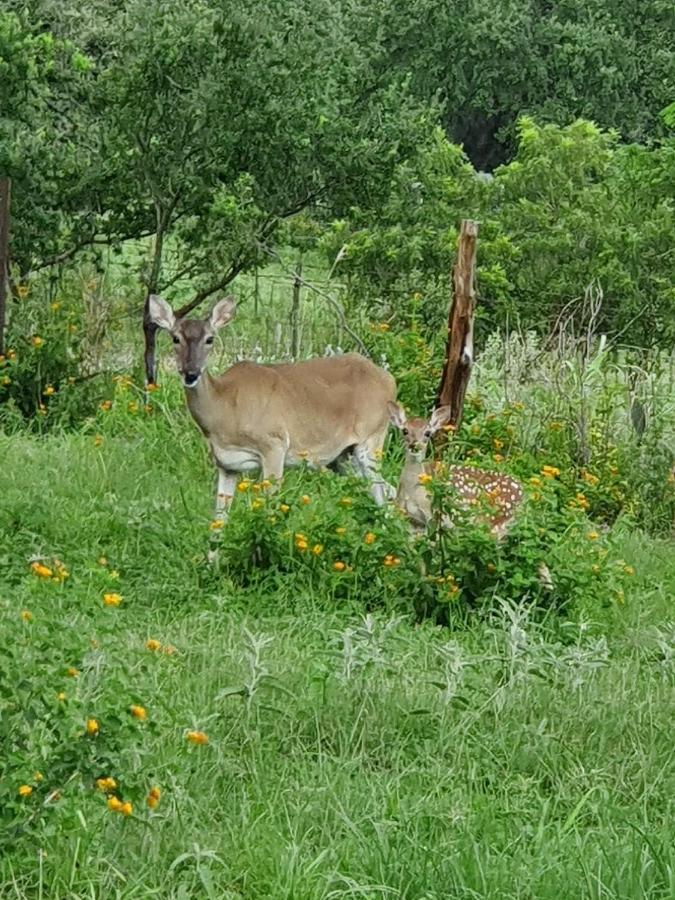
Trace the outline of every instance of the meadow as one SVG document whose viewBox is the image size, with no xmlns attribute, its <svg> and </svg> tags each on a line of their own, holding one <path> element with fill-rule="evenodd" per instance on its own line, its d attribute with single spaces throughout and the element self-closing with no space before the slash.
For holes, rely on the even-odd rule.
<svg viewBox="0 0 675 900">
<path fill-rule="evenodd" d="M 327 473 L 293 472 L 275 496 L 251 481 L 239 492 L 230 525 L 221 530 L 212 526 L 212 469 L 169 366 L 147 409 L 131 377 L 118 377 L 109 398 L 76 429 L 54 428 L 41 434 L 9 427 L 0 438 L 1 735 L 2 739 L 0 897 L 427 898 L 665 898 L 674 896 L 672 719 L 675 654 L 675 555 L 668 536 L 649 535 L 629 510 L 611 509 L 626 492 L 619 468 L 639 456 L 626 435 L 593 477 L 567 471 L 563 423 L 531 434 L 537 383 L 526 385 L 531 404 L 505 399 L 488 350 L 451 453 L 517 472 L 527 484 L 533 515 L 502 551 L 470 527 L 438 558 L 410 539 L 401 517 L 377 511 L 357 481 Z M 553 601 L 537 586 L 534 563 L 545 552 L 560 587 Z M 401 450 L 392 436 L 384 469 L 395 480 Z M 214 544 L 221 548 L 217 565 L 205 559 Z M 490 582 L 476 582 L 477 569 L 494 572 Z M 401 344 L 377 328 L 373 338 Z"/>
</svg>

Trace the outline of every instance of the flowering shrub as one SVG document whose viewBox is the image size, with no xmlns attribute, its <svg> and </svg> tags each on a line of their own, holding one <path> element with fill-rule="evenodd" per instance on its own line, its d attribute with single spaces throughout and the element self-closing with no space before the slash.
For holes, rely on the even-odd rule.
<svg viewBox="0 0 675 900">
<path fill-rule="evenodd" d="M 6 338 L 7 351 L 0 358 L 0 407 L 5 421 L 10 421 L 13 410 L 19 421 L 29 420 L 36 428 L 43 429 L 54 423 L 72 425 L 93 409 L 104 386 L 105 378 L 91 378 L 87 359 L 91 336 L 87 337 L 84 303 L 74 290 L 67 290 L 49 300 L 43 285 L 39 283 L 20 286 L 12 305 L 10 322 Z"/>
<path fill-rule="evenodd" d="M 241 481 L 228 526 L 211 530 L 211 539 L 220 549 L 220 564 L 235 583 L 272 591 L 280 578 L 293 584 L 305 595 L 309 592 L 337 601 L 357 598 L 368 606 L 386 606 L 420 618 L 431 617 L 440 622 L 460 621 L 473 609 L 491 610 L 499 600 L 526 600 L 545 610 L 572 611 L 576 604 L 591 603 L 600 595 L 608 602 L 623 602 L 622 585 L 631 568 L 612 556 L 611 541 L 595 529 L 584 510 L 571 505 L 554 466 L 543 467 L 545 474 L 532 476 L 523 506 L 506 538 L 499 543 L 472 513 L 458 508 L 451 489 L 441 474 L 429 479 L 428 488 L 436 514 L 427 535 L 411 536 L 405 516 L 393 507 L 381 508 L 374 504 L 362 482 L 319 473 L 287 476 L 282 492 L 272 493 L 269 486 L 248 480 Z M 442 516 L 449 515 L 456 527 L 441 526 Z"/>
</svg>

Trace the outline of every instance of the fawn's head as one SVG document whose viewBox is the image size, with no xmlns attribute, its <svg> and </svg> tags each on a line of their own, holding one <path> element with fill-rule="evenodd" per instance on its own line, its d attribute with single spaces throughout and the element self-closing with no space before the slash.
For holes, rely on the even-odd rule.
<svg viewBox="0 0 675 900">
<path fill-rule="evenodd" d="M 418 462 L 424 461 L 430 438 L 447 423 L 451 415 L 451 406 L 440 407 L 434 411 L 429 419 L 415 417 L 408 419 L 404 410 L 398 403 L 390 402 L 388 406 L 390 422 L 400 430 L 403 438 L 407 460 Z"/>
<path fill-rule="evenodd" d="M 207 360 L 212 348 L 216 331 L 231 321 L 234 316 L 236 303 L 233 297 L 227 297 L 217 302 L 206 319 L 177 319 L 167 300 L 152 294 L 149 299 L 149 313 L 151 321 L 170 333 L 173 341 L 178 371 L 181 375 L 185 386 L 189 388 L 196 387 L 206 367 Z"/>
</svg>

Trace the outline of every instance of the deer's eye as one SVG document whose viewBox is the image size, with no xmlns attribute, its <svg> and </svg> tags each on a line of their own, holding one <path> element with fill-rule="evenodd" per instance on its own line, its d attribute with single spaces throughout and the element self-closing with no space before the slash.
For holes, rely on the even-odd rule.
<svg viewBox="0 0 675 900">
<path fill-rule="evenodd" d="M 180 339 L 176 335 L 172 335 L 172 340 L 175 345 L 179 344 L 180 343 Z"/>
<path fill-rule="evenodd" d="M 404 435 L 408 435 L 409 434 L 409 430 L 407 428 L 403 428 L 402 430 L 402 434 Z"/>
<path fill-rule="evenodd" d="M 424 437 L 427 438 L 428 438 L 431 436 L 431 432 L 428 430 L 427 429 L 424 433 Z"/>
<path fill-rule="evenodd" d="M 212 345 L 214 342 L 214 337 L 212 336 L 208 336 L 207 338 L 206 336 L 205 343 L 207 345 Z"/>
</svg>

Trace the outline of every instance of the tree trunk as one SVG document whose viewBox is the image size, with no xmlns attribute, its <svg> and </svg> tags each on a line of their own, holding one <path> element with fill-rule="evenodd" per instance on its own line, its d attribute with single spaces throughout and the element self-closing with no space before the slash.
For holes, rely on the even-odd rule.
<svg viewBox="0 0 675 900">
<path fill-rule="evenodd" d="M 166 224 L 166 217 L 158 206 L 156 210 L 157 229 L 155 237 L 151 270 L 148 279 L 143 314 L 144 350 L 144 362 L 146 386 L 155 383 L 157 370 L 156 357 L 156 335 L 159 327 L 150 319 L 149 310 L 149 297 L 157 292 L 162 264 L 164 233 Z"/>
<path fill-rule="evenodd" d="M 476 251 L 479 224 L 471 220 L 462 220 L 458 242 L 458 251 L 453 273 L 453 296 L 449 313 L 445 363 L 437 396 L 436 407 L 450 405 L 452 414 L 447 422 L 457 428 L 461 421 L 466 391 L 473 363 L 473 334 L 474 326 Z"/>
<path fill-rule="evenodd" d="M 0 179 L 0 354 L 4 354 L 5 346 L 6 306 L 7 290 L 9 271 L 9 243 L 10 213 L 11 179 L 4 177 Z"/>
</svg>

